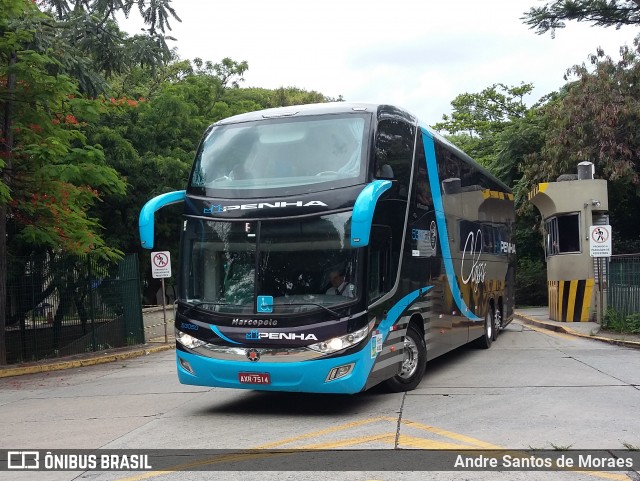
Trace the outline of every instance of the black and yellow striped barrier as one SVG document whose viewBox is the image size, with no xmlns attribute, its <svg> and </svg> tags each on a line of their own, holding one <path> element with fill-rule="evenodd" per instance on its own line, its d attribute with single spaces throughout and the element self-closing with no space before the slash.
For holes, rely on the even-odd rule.
<svg viewBox="0 0 640 481">
<path fill-rule="evenodd" d="M 584 280 L 570 280 L 548 281 L 548 290 L 549 316 L 551 320 L 567 322 L 585 322 L 589 321 L 589 315 L 592 293 L 595 282 L 593 278 Z"/>
</svg>

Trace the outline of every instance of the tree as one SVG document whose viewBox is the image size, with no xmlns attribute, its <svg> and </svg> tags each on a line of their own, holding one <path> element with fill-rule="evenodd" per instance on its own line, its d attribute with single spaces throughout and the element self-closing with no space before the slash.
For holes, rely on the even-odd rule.
<svg viewBox="0 0 640 481">
<path fill-rule="evenodd" d="M 585 22 L 598 26 L 619 28 L 624 25 L 640 25 L 640 2 L 636 0 L 556 0 L 539 7 L 533 7 L 523 15 L 522 20 L 539 34 L 543 34 L 549 31 L 553 37 L 556 29 L 565 27 L 567 21 L 574 20 L 580 22 Z"/>
<path fill-rule="evenodd" d="M 640 250 L 640 225 L 635 207 L 640 199 L 640 135 L 637 127 L 640 122 L 640 61 L 638 57 L 639 39 L 635 39 L 634 48 L 623 48 L 621 58 L 615 61 L 601 50 L 591 57 L 592 68 L 582 65 L 573 67 L 568 73 L 576 79 L 568 85 L 558 99 L 547 106 L 546 113 L 549 122 L 544 144 L 540 151 L 527 157 L 525 175 L 532 182 L 554 180 L 558 175 L 575 171 L 578 162 L 589 161 L 595 163 L 596 175 L 609 181 L 610 211 L 612 222 L 615 229 L 614 248 L 619 252 Z"/>
<path fill-rule="evenodd" d="M 113 259 L 120 253 L 108 246 L 98 234 L 99 223 L 86 213 L 102 194 L 124 194 L 124 185 L 116 171 L 104 164 L 104 154 L 100 147 L 87 144 L 83 129 L 85 122 L 94 119 L 100 108 L 95 99 L 82 98 L 81 93 L 95 97 L 107 87 L 106 79 L 137 64 L 168 61 L 172 54 L 166 45 L 164 33 L 169 26 L 169 17 L 179 20 L 170 5 L 170 0 L 137 1 L 101 0 L 82 2 L 63 0 L 44 0 L 38 3 L 26 0 L 0 0 L 0 105 L 2 121 L 0 136 L 0 166 L 2 178 L 0 185 L 0 365 L 6 362 L 4 329 L 7 318 L 7 257 L 35 247 L 78 254 L 89 251 Z M 127 13 L 136 4 L 148 26 L 147 34 L 131 39 L 117 28 L 113 17 L 118 10 Z M 151 54 L 135 55 L 146 50 Z M 38 4 L 48 11 L 40 12 Z M 124 55 L 130 50 L 134 55 Z"/>
<path fill-rule="evenodd" d="M 443 115 L 443 121 L 434 125 L 434 129 L 447 131 L 451 135 L 449 139 L 480 163 L 488 167 L 495 161 L 497 136 L 513 121 L 524 117 L 529 108 L 524 101 L 524 97 L 532 92 L 534 86 L 530 83 L 523 83 L 518 86 L 509 86 L 499 83 L 490 86 L 477 93 L 466 93 L 458 95 L 451 103 L 453 110 L 452 115 Z"/>
<path fill-rule="evenodd" d="M 100 101 L 84 99 L 78 96 L 77 82 L 56 70 L 60 63 L 46 52 L 36 52 L 36 32 L 46 30 L 49 17 L 39 12 L 32 2 L 27 0 L 0 0 L 1 11 L 9 13 L 0 19 L 0 97 L 3 120 L 0 147 L 0 156 L 3 160 L 0 190 L 0 363 L 5 363 L 4 326 L 8 318 L 6 289 L 7 257 L 23 254 L 34 248 L 54 250 L 77 254 L 91 252 L 113 260 L 120 253 L 106 245 L 98 233 L 99 223 L 86 213 L 102 194 L 124 194 L 124 185 L 116 171 L 104 164 L 104 155 L 100 148 L 86 143 L 86 138 L 81 129 L 84 122 L 96 117 L 100 108 Z"/>
<path fill-rule="evenodd" d="M 42 0 L 41 4 L 51 16 L 47 24 L 54 30 L 55 34 L 39 35 L 38 40 L 44 45 L 57 46 L 57 57 L 63 70 L 78 80 L 81 92 L 95 95 L 106 90 L 108 86 L 105 80 L 115 74 L 122 73 L 137 65 L 156 68 L 168 62 L 175 56 L 167 45 L 166 41 L 174 38 L 164 34 L 170 29 L 170 20 L 180 20 L 171 4 L 171 0 L 97 0 L 90 2 L 82 2 L 75 0 Z M 127 16 L 136 5 L 147 28 L 143 29 L 144 33 L 130 37 L 119 29 L 114 16 L 120 11 Z"/>
</svg>

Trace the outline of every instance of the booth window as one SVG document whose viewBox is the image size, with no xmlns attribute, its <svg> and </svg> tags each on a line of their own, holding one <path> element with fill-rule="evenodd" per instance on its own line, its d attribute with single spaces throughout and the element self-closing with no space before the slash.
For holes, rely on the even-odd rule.
<svg viewBox="0 0 640 481">
<path fill-rule="evenodd" d="M 580 252 L 580 234 L 579 213 L 573 213 L 569 214 L 561 215 L 549 218 L 545 223 L 546 237 L 546 252 L 547 256 L 566 253 L 575 253 Z"/>
</svg>

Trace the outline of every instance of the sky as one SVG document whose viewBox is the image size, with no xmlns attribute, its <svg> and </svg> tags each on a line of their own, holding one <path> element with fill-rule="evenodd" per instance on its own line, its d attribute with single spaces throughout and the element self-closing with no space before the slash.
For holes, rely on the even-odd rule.
<svg viewBox="0 0 640 481">
<path fill-rule="evenodd" d="M 421 0 L 326 0 L 319 2 L 284 0 L 173 0 L 172 4 L 182 22 L 173 21 L 171 35 L 178 39 L 169 46 L 175 46 L 182 59 L 200 58 L 217 62 L 226 57 L 249 63 L 242 86 L 272 88 L 292 86 L 351 101 L 392 104 L 405 108 L 428 124 L 434 124 L 451 112 L 450 102 L 459 94 L 477 92 L 495 83 L 518 85 L 523 82 L 533 83 L 534 91 L 526 101 L 530 104 L 565 84 L 563 77 L 568 67 L 588 61 L 588 56 L 600 47 L 616 58 L 621 45 L 631 44 L 636 31 L 628 27 L 618 30 L 571 22 L 552 39 L 549 33 L 539 36 L 519 19 L 532 6 L 545 4 L 540 0 L 453 0 L 445 1 Z M 132 17 L 123 27 L 135 34 L 136 20 Z"/>
</svg>

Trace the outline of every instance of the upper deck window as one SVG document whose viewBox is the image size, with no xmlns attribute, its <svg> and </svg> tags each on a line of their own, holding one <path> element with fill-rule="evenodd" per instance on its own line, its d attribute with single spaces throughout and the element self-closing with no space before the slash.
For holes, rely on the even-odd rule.
<svg viewBox="0 0 640 481">
<path fill-rule="evenodd" d="M 221 196 L 237 190 L 241 196 L 250 196 L 249 190 L 260 191 L 263 195 L 265 189 L 277 189 L 305 186 L 315 184 L 330 183 L 331 187 L 355 184 L 354 180 L 364 177 L 363 157 L 366 144 L 364 140 L 368 125 L 368 116 L 351 114 L 347 115 L 330 115 L 268 120 L 217 126 L 209 132 L 199 149 L 189 187 L 209 189 L 213 195 Z"/>
</svg>

